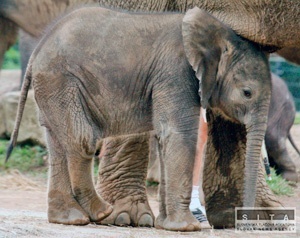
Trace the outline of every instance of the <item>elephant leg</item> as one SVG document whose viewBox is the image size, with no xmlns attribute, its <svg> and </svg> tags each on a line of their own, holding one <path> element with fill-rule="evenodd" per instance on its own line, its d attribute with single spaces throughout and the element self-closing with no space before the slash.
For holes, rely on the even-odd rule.
<svg viewBox="0 0 300 238">
<path fill-rule="evenodd" d="M 220 118 L 209 123 L 208 139 L 206 148 L 203 179 L 203 188 L 205 200 L 207 217 L 210 224 L 215 228 L 219 228 L 223 229 L 225 227 L 230 228 L 235 226 L 235 208 L 243 206 L 245 175 L 246 133 L 244 126 Z M 264 166 L 262 159 L 258 166 L 258 173 L 255 206 L 260 207 L 281 207 L 281 205 L 276 197 L 272 192 L 266 182 Z"/>
<path fill-rule="evenodd" d="M 192 214 L 189 208 L 191 199 L 193 172 L 196 150 L 200 110 L 199 97 L 196 92 L 199 86 L 199 81 L 184 81 L 184 90 L 179 90 L 180 86 L 180 78 L 174 85 L 173 78 L 168 75 L 166 80 L 162 80 L 162 84 L 158 83 L 154 88 L 152 97 L 155 99 L 153 103 L 153 124 L 159 144 L 159 149 L 160 171 L 161 174 L 159 192 L 159 213 L 154 224 L 156 228 L 177 231 L 196 231 L 201 230 L 201 224 Z M 187 75 L 182 75 L 183 80 Z M 162 87 L 165 91 L 160 91 Z"/>
<path fill-rule="evenodd" d="M 101 224 L 110 224 L 124 226 L 130 225 L 135 226 L 154 226 L 154 217 L 148 202 L 146 191 L 145 181 L 146 177 L 148 160 L 149 142 L 149 133 L 142 133 L 130 135 L 105 138 L 101 143 L 102 147 L 100 157 L 98 182 L 96 186 L 97 190 L 105 200 L 112 204 L 114 209 L 111 215 L 101 221 Z"/>
<path fill-rule="evenodd" d="M 160 162 L 158 156 L 158 143 L 157 139 L 154 134 L 150 136 L 149 145 L 149 160 L 147 176 L 147 181 L 154 182 L 160 182 Z"/>
<path fill-rule="evenodd" d="M 161 179 L 159 191 L 159 214 L 156 220 L 155 227 L 161 229 L 161 228 L 169 230 L 180 231 L 193 231 L 200 230 L 201 226 L 199 222 L 195 218 L 190 211 L 189 206 L 191 197 L 193 169 L 195 153 L 196 142 L 191 135 L 180 135 L 180 133 L 169 131 L 161 134 L 160 140 L 159 153 L 161 172 Z M 190 160 L 186 160 L 185 158 L 190 158 Z"/>
<path fill-rule="evenodd" d="M 255 206 L 258 207 L 282 207 L 282 205 L 277 198 L 273 193 L 268 185 L 266 181 L 265 175 L 265 171 L 263 162 L 262 162 L 259 168 L 258 174 L 257 187 L 257 192 Z"/>
<path fill-rule="evenodd" d="M 234 227 L 235 222 L 234 207 L 242 207 L 243 195 L 243 178 L 244 164 L 235 159 L 230 163 L 228 167 L 231 170 L 227 177 L 218 172 L 218 168 L 214 166 L 218 163 L 215 161 L 209 162 L 206 158 L 204 170 L 205 171 L 203 184 L 204 194 L 205 194 L 206 210 L 209 223 L 215 227 L 223 229 L 225 227 L 229 228 Z M 282 207 L 282 206 L 277 198 L 266 183 L 265 172 L 262 162 L 259 167 L 255 206 L 258 207 Z"/>
<path fill-rule="evenodd" d="M 68 169 L 68 165 L 66 156 L 64 151 L 62 147 L 53 135 L 48 129 L 46 133 L 49 151 L 49 167 L 50 172 L 49 175 L 48 198 L 48 218 L 49 222 L 62 224 L 83 225 L 88 224 L 90 221 L 88 215 L 77 202 L 72 192 L 71 184 Z"/>
<path fill-rule="evenodd" d="M 158 192 L 159 208 L 159 214 L 157 218 L 156 217 L 155 226 L 157 228 L 163 228 L 163 224 L 165 219 L 167 218 L 166 205 L 166 184 L 165 173 L 165 169 L 162 157 L 161 148 L 158 142 L 157 145 L 159 149 L 158 148 L 157 160 L 159 161 L 160 175 L 160 180 Z"/>
<path fill-rule="evenodd" d="M 276 168 L 276 173 L 281 174 L 284 179 L 291 181 L 297 182 L 298 180 L 298 176 L 294 162 L 293 162 L 288 153 L 286 146 L 286 137 L 279 139 L 281 138 L 272 138 L 272 135 L 270 135 L 266 137 L 266 145 L 269 156 L 270 164 Z"/>
<path fill-rule="evenodd" d="M 89 216 L 90 220 L 96 222 L 101 220 L 108 216 L 112 212 L 112 208 L 102 197 L 98 195 L 95 189 L 92 174 L 93 161 L 92 158 L 86 158 L 72 152 L 72 155 L 68 155 L 68 168 L 70 172 L 70 177 L 72 190 L 75 197 L 78 202 L 82 208 L 86 211 Z"/>
<path fill-rule="evenodd" d="M 19 33 L 19 49 L 21 57 L 21 75 L 20 90 L 21 88 L 23 83 L 23 79 L 26 71 L 27 65 L 29 61 L 29 59 L 34 49 L 37 45 L 39 41 L 39 39 L 38 37 L 34 37 L 26 32 L 22 30 L 20 30 Z"/>
<path fill-rule="evenodd" d="M 66 92 L 63 97 L 55 96 L 48 100 L 44 100 L 41 91 L 45 85 L 36 83 L 35 87 L 36 97 L 40 109 L 44 109 L 47 108 L 47 110 L 40 110 L 40 120 L 42 124 L 49 128 L 53 127 L 53 133 L 61 144 L 60 151 L 64 151 L 65 154 L 64 159 L 66 165 L 63 171 L 68 171 L 69 191 L 71 190 L 73 196 L 77 203 L 88 216 L 90 221 L 100 221 L 109 215 L 112 211 L 112 206 L 102 199 L 97 193 L 95 189 L 92 173 L 93 157 L 96 151 L 95 149 L 96 139 L 100 137 L 98 129 L 95 125 L 89 122 L 89 114 L 85 111 L 88 106 L 83 104 L 82 95 L 78 91 L 77 87 L 71 88 L 66 88 Z M 60 177 L 56 183 L 63 183 L 61 178 Z M 68 111 L 63 107 L 68 104 Z M 52 150 L 57 150 L 54 145 Z M 52 113 L 51 109 L 55 112 L 56 113 Z M 60 118 L 62 114 L 64 117 Z"/>
<path fill-rule="evenodd" d="M 295 165 L 291 158 L 289 156 L 287 150 L 280 152 L 274 156 L 271 155 L 270 158 L 275 166 L 277 174 L 279 174 L 285 179 L 289 181 L 297 182 L 298 180 L 298 176 Z"/>
<path fill-rule="evenodd" d="M 4 58 L 5 52 L 13 45 L 14 45 L 17 40 L 18 28 L 18 27 L 16 24 L 5 18 L 0 15 L 0 30 L 1 34 L 0 41 L 0 65 L 2 69 L 2 65 Z"/>
</svg>

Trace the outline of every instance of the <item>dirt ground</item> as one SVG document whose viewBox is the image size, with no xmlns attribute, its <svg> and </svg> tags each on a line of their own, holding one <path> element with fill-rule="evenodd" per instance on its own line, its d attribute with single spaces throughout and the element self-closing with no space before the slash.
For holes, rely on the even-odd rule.
<svg viewBox="0 0 300 238">
<path fill-rule="evenodd" d="M 190 232 L 186 233 L 178 232 L 172 232 L 150 228 L 140 228 L 126 227 L 106 226 L 91 224 L 84 226 L 68 226 L 48 223 L 46 211 L 47 207 L 46 200 L 47 183 L 45 178 L 33 177 L 26 176 L 16 171 L 11 171 L 10 173 L 0 175 L 0 238 L 5 237 L 70 237 L 74 238 L 79 237 L 115 237 L 119 238 L 136 237 L 141 237 L 145 238 L 152 237 L 202 237 L 207 238 L 230 237 L 266 237 L 270 238 L 295 237 L 300 237 L 300 214 L 297 212 L 300 211 L 300 185 L 295 188 L 294 196 L 290 197 L 284 196 L 278 197 L 285 207 L 296 207 L 296 213 L 297 229 L 296 233 L 286 233 L 282 234 L 274 233 L 269 233 L 265 234 L 259 233 L 236 233 L 234 229 L 224 229 L 220 230 L 212 229 L 204 229 L 200 232 Z M 9 88 L 18 84 L 19 71 L 2 71 L 0 79 L 0 93 Z M 158 203 L 156 197 L 156 190 L 151 189 L 148 194 L 151 207 L 152 207 L 154 214 L 158 214 Z M 295 125 L 292 129 L 291 133 L 298 147 L 300 147 L 300 125 Z M 300 173 L 300 158 L 287 142 L 290 154 L 294 160 Z"/>
</svg>

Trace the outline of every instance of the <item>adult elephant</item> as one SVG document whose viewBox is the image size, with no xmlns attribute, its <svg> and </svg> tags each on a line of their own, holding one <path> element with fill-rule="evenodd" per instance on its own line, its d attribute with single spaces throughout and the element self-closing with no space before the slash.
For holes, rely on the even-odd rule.
<svg viewBox="0 0 300 238">
<path fill-rule="evenodd" d="M 272 49 L 288 47 L 289 48 L 282 50 L 282 56 L 290 60 L 290 54 L 286 53 L 291 50 L 290 47 L 296 47 L 298 51 L 293 50 L 293 57 L 292 61 L 299 64 L 300 60 L 300 43 L 300 2 L 287 0 L 264 0 L 258 1 L 236 0 L 196 0 L 192 1 L 184 0 L 153 0 L 155 1 L 141 0 L 122 1 L 116 0 L 62 0 L 58 1 L 54 0 L 1 0 L 0 3 L 0 65 L 2 64 L 4 52 L 16 41 L 18 27 L 24 31 L 23 35 L 28 35 L 24 38 L 30 39 L 37 42 L 47 25 L 51 22 L 58 16 L 70 10 L 83 4 L 91 4 L 98 3 L 103 6 L 113 7 L 138 11 L 177 11 L 184 12 L 188 9 L 197 6 L 209 12 L 223 22 L 228 25 L 239 34 L 248 39 L 262 45 L 271 47 Z M 21 38 L 20 44 L 27 44 L 21 48 L 29 50 L 28 56 L 36 45 Z M 22 60 L 22 66 L 23 72 L 26 67 L 29 58 L 25 55 Z"/>
</svg>

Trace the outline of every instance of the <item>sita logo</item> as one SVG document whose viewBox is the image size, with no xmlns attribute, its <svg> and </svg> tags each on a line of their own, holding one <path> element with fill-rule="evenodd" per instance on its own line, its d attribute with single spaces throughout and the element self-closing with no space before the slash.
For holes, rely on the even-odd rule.
<svg viewBox="0 0 300 238">
<path fill-rule="evenodd" d="M 288 221 L 289 219 L 288 213 L 287 215 L 286 213 L 283 217 L 283 219 L 275 219 L 277 220 L 281 220 Z M 268 220 L 274 220 L 274 218 L 276 214 L 271 214 L 269 213 L 268 215 L 270 219 Z M 248 220 L 248 214 L 243 214 L 242 216 L 242 220 Z M 261 220 L 260 218 L 260 214 L 257 214 L 256 219 L 257 220 Z M 265 220 L 267 219 L 262 219 Z M 251 220 L 253 220 L 252 218 Z"/>
</svg>

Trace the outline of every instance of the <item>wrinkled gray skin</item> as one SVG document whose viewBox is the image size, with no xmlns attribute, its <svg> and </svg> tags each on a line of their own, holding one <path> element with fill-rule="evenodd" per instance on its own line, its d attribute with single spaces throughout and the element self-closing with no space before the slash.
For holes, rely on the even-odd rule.
<svg viewBox="0 0 300 238">
<path fill-rule="evenodd" d="M 34 41 L 38 41 L 45 29 L 47 25 L 60 15 L 70 11 L 75 7 L 84 4 L 95 4 L 109 7 L 113 7 L 136 11 L 175 11 L 185 12 L 192 7 L 197 6 L 209 12 L 216 17 L 229 26 L 239 34 L 248 39 L 257 43 L 277 48 L 284 48 L 278 53 L 287 59 L 300 64 L 300 34 L 299 30 L 300 22 L 300 2 L 287 0 L 265 0 L 259 1 L 237 0 L 164 0 L 132 0 L 128 1 L 112 0 L 17 0 L 0 0 L 0 64 L 1 66 L 5 51 L 16 41 L 18 29 L 23 31 L 21 35 L 27 34 L 26 39 L 30 38 Z M 21 48 L 30 50 L 22 56 L 22 69 L 25 69 L 29 58 L 25 55 L 30 55 L 35 45 L 25 40 L 21 36 L 20 41 Z M 291 50 L 293 53 L 293 58 L 291 58 Z"/>
<path fill-rule="evenodd" d="M 290 130 L 294 122 L 296 111 L 294 102 L 293 97 L 289 91 L 286 85 L 282 79 L 274 74 L 272 74 L 272 94 L 268 118 L 268 124 L 265 138 L 266 146 L 269 158 L 270 165 L 276 168 L 277 172 L 282 175 L 285 179 L 296 182 L 298 181 L 298 176 L 296 167 L 293 161 L 290 157 L 287 150 L 286 145 L 287 138 L 292 144 L 295 148 L 299 155 L 300 155 L 298 148 L 296 147 L 290 134 Z"/>
<path fill-rule="evenodd" d="M 208 109 L 210 137 L 214 144 L 207 152 L 207 156 L 222 161 L 217 163 L 218 169 L 211 173 L 220 173 L 233 182 L 235 175 L 221 169 L 220 164 L 227 167 L 233 157 L 239 160 L 245 169 L 239 171 L 239 194 L 229 208 L 226 202 L 222 203 L 223 208 L 213 212 L 221 217 L 224 209 L 232 215 L 234 205 L 253 206 L 255 201 L 257 175 L 260 163 L 260 150 L 266 127 L 268 109 L 270 100 L 271 84 L 267 58 L 256 46 L 246 40 L 240 38 L 228 27 L 199 9 L 189 10 L 185 16 L 181 14 L 158 14 L 154 15 L 118 13 L 99 8 L 87 8 L 73 12 L 56 24 L 40 43 L 31 58 L 26 75 L 14 132 L 12 138 L 12 146 L 15 144 L 28 89 L 32 79 L 41 123 L 46 129 L 50 159 L 50 177 L 48 197 L 48 217 L 50 222 L 69 224 L 86 224 L 90 221 L 100 221 L 112 212 L 111 207 L 98 196 L 93 185 L 91 173 L 92 158 L 99 144 L 109 147 L 103 138 L 117 138 L 123 135 L 145 133 L 154 129 L 159 142 L 161 177 L 159 214 L 155 221 L 155 227 L 171 230 L 184 231 L 200 230 L 200 224 L 192 215 L 189 208 L 200 107 L 198 92 L 200 78 L 201 106 Z M 135 212 L 144 211 L 131 223 L 149 226 L 153 225 L 152 214 L 145 201 L 140 202 L 138 197 L 131 193 L 126 194 L 126 185 L 138 190 L 145 185 L 132 183 L 130 179 L 118 189 L 124 197 L 130 197 L 136 206 L 124 212 L 118 206 L 113 209 L 119 212 L 113 222 L 125 220 Z M 112 159 L 109 166 L 114 173 L 104 174 L 102 180 L 118 178 L 122 170 L 123 163 L 119 163 Z M 224 126 L 230 127 L 229 134 L 224 134 L 225 142 L 219 142 L 214 140 Z M 109 193 L 110 188 L 104 186 L 100 191 L 100 195 Z M 232 135 L 232 140 L 223 149 L 219 144 L 229 141 Z M 147 163 L 143 163 L 139 169 L 145 172 Z M 223 225 L 230 224 L 231 220 L 223 219 Z M 214 191 L 206 194 L 214 196 Z"/>
<path fill-rule="evenodd" d="M 107 224 L 139 226 L 153 226 L 154 216 L 148 203 L 145 185 L 145 179 L 147 170 L 149 147 L 149 132 L 109 137 L 97 142 L 96 148 L 100 150 L 99 175 L 97 181 L 96 189 L 106 201 L 113 205 L 113 213 L 105 219 L 101 221 L 101 224 Z"/>
</svg>

